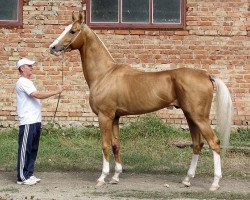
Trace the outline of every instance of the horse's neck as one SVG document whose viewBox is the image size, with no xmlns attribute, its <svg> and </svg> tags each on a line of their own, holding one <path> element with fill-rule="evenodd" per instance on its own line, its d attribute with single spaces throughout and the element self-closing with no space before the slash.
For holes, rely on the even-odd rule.
<svg viewBox="0 0 250 200">
<path fill-rule="evenodd" d="M 104 44 L 92 30 L 88 28 L 88 30 L 86 30 L 85 44 L 83 46 L 80 50 L 83 68 L 84 75 L 89 86 L 90 87 L 96 81 L 105 76 L 111 69 L 114 65 L 111 64 L 114 63 L 114 60 Z"/>
</svg>

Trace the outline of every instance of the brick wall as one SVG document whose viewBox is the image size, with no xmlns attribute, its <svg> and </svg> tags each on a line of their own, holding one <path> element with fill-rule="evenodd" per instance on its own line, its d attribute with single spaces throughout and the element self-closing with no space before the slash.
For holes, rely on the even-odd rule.
<svg viewBox="0 0 250 200">
<path fill-rule="evenodd" d="M 210 73 L 219 77 L 227 84 L 231 92 L 234 105 L 234 126 L 248 126 L 250 121 L 250 5 L 249 0 L 187 0 L 187 17 L 185 30 L 108 30 L 104 29 L 94 30 L 106 45 L 117 62 L 130 63 L 136 68 L 148 71 L 155 71 L 180 67 L 188 67 L 206 70 Z M 61 83 L 62 66 L 64 71 L 64 83 L 66 90 L 63 94 L 58 110 L 56 120 L 63 125 L 73 124 L 86 125 L 97 124 L 97 118 L 91 111 L 88 102 L 89 94 L 87 85 L 83 76 L 78 51 L 66 53 L 64 57 L 55 57 L 49 53 L 48 46 L 62 31 L 65 26 L 70 23 L 72 10 L 77 11 L 85 8 L 81 0 L 24 0 L 23 17 L 23 28 L 0 28 L 0 94 L 0 127 L 17 126 L 15 83 L 19 76 L 15 66 L 16 61 L 23 56 L 38 61 L 34 68 L 33 81 L 39 90 L 47 90 L 54 89 L 56 84 Z M 186 122 L 180 110 L 164 109 L 156 112 L 162 119 L 170 123 L 185 125 Z M 43 100 L 43 118 L 46 123 L 52 119 L 56 107 L 57 97 Z M 215 124 L 213 107 L 211 117 L 211 123 Z"/>
</svg>

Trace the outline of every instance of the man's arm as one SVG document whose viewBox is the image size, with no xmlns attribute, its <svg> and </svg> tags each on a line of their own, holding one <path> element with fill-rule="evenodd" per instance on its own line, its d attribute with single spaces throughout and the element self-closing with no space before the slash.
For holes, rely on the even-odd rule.
<svg viewBox="0 0 250 200">
<path fill-rule="evenodd" d="M 58 86 L 57 89 L 58 90 L 53 91 L 49 91 L 45 92 L 41 91 L 36 91 L 32 93 L 31 94 L 32 97 L 39 99 L 45 99 L 55 95 L 60 94 L 63 90 L 62 86 Z"/>
</svg>

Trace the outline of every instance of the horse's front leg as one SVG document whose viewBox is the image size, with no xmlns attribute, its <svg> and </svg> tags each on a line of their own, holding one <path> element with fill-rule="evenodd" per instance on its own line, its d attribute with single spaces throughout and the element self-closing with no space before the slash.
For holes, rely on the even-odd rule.
<svg viewBox="0 0 250 200">
<path fill-rule="evenodd" d="M 109 117 L 108 117 L 101 113 L 99 113 L 98 116 L 99 125 L 102 137 L 102 142 L 103 160 L 103 166 L 102 173 L 98 180 L 97 181 L 97 185 L 95 186 L 101 186 L 105 184 L 105 179 L 107 175 L 108 175 L 110 170 L 109 163 L 109 155 L 111 147 L 112 132 L 112 128 L 113 120 Z"/>
<path fill-rule="evenodd" d="M 119 176 L 121 172 L 122 174 L 122 168 L 120 154 L 120 149 L 119 126 L 119 117 L 118 117 L 114 119 L 113 123 L 113 127 L 112 144 L 112 150 L 114 155 L 115 161 L 115 173 L 110 182 L 112 184 L 117 184 L 119 181 Z"/>
</svg>

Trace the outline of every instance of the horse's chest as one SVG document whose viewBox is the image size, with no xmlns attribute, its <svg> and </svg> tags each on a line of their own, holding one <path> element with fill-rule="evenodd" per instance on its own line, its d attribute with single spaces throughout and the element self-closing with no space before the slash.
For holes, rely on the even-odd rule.
<svg viewBox="0 0 250 200">
<path fill-rule="evenodd" d="M 115 104 L 114 99 L 111 94 L 111 93 L 104 92 L 102 93 L 96 93 L 94 92 L 90 94 L 89 102 L 91 107 L 93 111 L 93 112 L 98 113 L 101 111 L 102 112 L 109 112 L 114 111 L 114 110 L 116 107 L 116 102 Z"/>
<path fill-rule="evenodd" d="M 89 99 L 90 107 L 92 108 L 93 112 L 98 113 L 98 112 L 102 106 L 103 104 L 104 103 L 102 98 L 98 95 L 91 94 Z"/>
<path fill-rule="evenodd" d="M 97 113 L 98 109 L 97 110 L 96 99 L 93 95 L 90 95 L 89 99 L 89 103 L 91 108 L 93 111 L 93 112 Z"/>
</svg>

